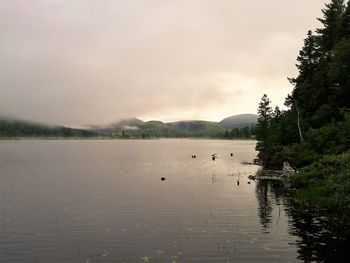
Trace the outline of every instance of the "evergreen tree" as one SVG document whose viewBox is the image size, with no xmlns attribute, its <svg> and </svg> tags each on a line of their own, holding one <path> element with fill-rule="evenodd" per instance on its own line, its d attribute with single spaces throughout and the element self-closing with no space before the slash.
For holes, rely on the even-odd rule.
<svg viewBox="0 0 350 263">
<path fill-rule="evenodd" d="M 340 109 L 343 108 L 350 108 L 350 39 L 344 39 L 335 46 L 334 53 L 334 57 L 332 60 L 328 74 L 330 80 L 332 92 L 329 94 L 331 99 L 332 106 Z"/>
<path fill-rule="evenodd" d="M 289 78 L 289 81 L 295 86 L 293 91 L 291 95 L 286 98 L 285 105 L 291 108 L 292 111 L 307 112 L 312 113 L 317 110 L 318 105 L 309 103 L 310 99 L 316 102 L 318 93 L 319 84 L 323 82 L 318 82 L 318 85 L 314 85 L 315 79 L 318 77 L 317 72 L 320 63 L 319 63 L 321 56 L 318 46 L 317 36 L 314 35 L 311 30 L 308 31 L 306 39 L 304 39 L 304 47 L 300 50 L 296 66 L 298 68 L 299 74 L 296 78 Z"/>
<path fill-rule="evenodd" d="M 273 114 L 271 106 L 270 107 L 271 102 L 269 98 L 268 99 L 267 94 L 264 94 L 259 104 L 258 113 L 258 119 L 256 127 L 256 138 L 258 142 L 256 148 L 258 150 L 262 150 L 266 147 L 266 143 L 268 135 L 269 124 Z"/>
<path fill-rule="evenodd" d="M 224 135 L 224 138 L 229 138 L 230 136 L 229 132 L 226 128 Z"/>
<path fill-rule="evenodd" d="M 340 36 L 340 38 L 344 38 L 349 39 L 350 37 L 350 0 L 347 4 L 344 14 L 342 16 L 340 28 L 339 32 Z"/>
<path fill-rule="evenodd" d="M 332 0 L 323 11 L 324 17 L 320 20 L 324 27 L 316 30 L 316 35 L 309 31 L 297 59 L 297 66 L 299 73 L 297 77 L 289 79 L 294 86 L 292 93 L 285 99 L 285 104 L 290 109 L 282 112 L 276 107 L 273 113 L 270 105 L 270 101 L 265 94 L 259 105 L 258 111 L 259 115 L 256 133 L 258 155 L 264 166 L 272 168 L 281 167 L 281 163 L 286 160 L 297 167 L 302 167 L 316 161 L 324 154 L 337 154 L 350 150 L 350 140 L 348 139 L 350 130 L 350 79 L 350 1 L 344 9 L 344 0 Z"/>
<path fill-rule="evenodd" d="M 340 32 L 339 32 L 342 19 L 341 20 L 344 8 L 344 0 L 333 0 L 328 4 L 326 4 L 326 8 L 322 10 L 323 18 L 317 18 L 322 23 L 324 27 L 316 30 L 319 35 L 320 46 L 325 53 L 326 56 L 335 45 L 335 43 L 339 40 Z"/>
<path fill-rule="evenodd" d="M 311 79 L 315 71 L 316 66 L 319 60 L 319 54 L 317 48 L 317 37 L 313 34 L 311 30 L 309 30 L 307 34 L 307 38 L 305 39 L 304 40 L 304 45 L 298 56 L 297 61 L 298 62 L 296 66 L 298 68 L 299 74 L 297 78 L 291 78 L 289 79 L 291 83 L 295 85 L 299 85 L 303 83 L 304 81 L 309 80 Z"/>
</svg>

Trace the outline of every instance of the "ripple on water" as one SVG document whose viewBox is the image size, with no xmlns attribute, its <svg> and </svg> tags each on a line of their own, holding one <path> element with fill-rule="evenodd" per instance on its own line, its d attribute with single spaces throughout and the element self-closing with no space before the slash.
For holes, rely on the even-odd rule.
<svg viewBox="0 0 350 263">
<path fill-rule="evenodd" d="M 1 172 L 0 177 L 1 186 L 9 186 L 1 195 L 2 228 L 0 242 L 1 257 L 7 262 L 49 262 L 53 263 L 84 262 L 235 262 L 257 262 L 263 259 L 267 262 L 295 262 L 297 256 L 293 238 L 288 233 L 288 220 L 281 203 L 282 212 L 276 214 L 278 206 L 270 200 L 275 197 L 267 191 L 257 191 L 258 184 L 247 184 L 249 175 L 256 171 L 258 167 L 251 165 L 241 165 L 242 161 L 253 160 L 257 154 L 254 150 L 255 142 L 238 141 L 183 140 L 129 141 L 49 141 L 37 141 L 20 143 L 1 142 L 2 152 L 11 153 L 12 162 L 0 159 Z M 218 153 L 218 158 L 214 163 L 211 159 L 211 153 Z M 163 175 L 168 179 L 163 182 L 159 180 Z M 191 159 L 191 154 L 197 154 L 197 159 Z M 7 223 L 6 218 L 12 219 Z"/>
</svg>

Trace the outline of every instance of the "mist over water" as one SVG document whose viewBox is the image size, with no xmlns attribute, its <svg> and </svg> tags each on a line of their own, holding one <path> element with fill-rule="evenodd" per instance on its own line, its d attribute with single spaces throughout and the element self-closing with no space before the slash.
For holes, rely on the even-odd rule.
<svg viewBox="0 0 350 263">
<path fill-rule="evenodd" d="M 248 180 L 247 176 L 256 173 L 258 166 L 240 164 L 245 161 L 250 161 L 256 156 L 254 141 L 193 140 L 178 139 L 160 140 L 67 141 L 1 141 L 0 154 L 1 226 L 0 255 L 4 262 L 183 262 L 256 262 L 263 260 L 270 262 L 296 262 L 297 253 L 296 238 L 289 234 L 290 226 L 283 202 L 277 200 L 269 188 L 260 187 L 253 181 Z M 211 159 L 212 153 L 217 153 L 216 162 Z M 190 154 L 196 154 L 197 158 L 192 159 Z"/>
</svg>

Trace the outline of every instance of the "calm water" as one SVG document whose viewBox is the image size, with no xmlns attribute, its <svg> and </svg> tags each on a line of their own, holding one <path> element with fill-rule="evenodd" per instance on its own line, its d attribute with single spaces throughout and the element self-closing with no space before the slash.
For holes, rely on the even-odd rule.
<svg viewBox="0 0 350 263">
<path fill-rule="evenodd" d="M 256 155 L 254 141 L 172 140 L 57 141 L 0 141 L 0 256 L 1 262 L 61 262 L 270 262 L 298 262 L 298 238 L 290 234 L 292 226 L 282 197 L 267 184 L 249 182 L 247 176 L 256 172 L 259 167 L 252 165 L 241 165 L 245 161 L 252 161 Z M 210 158 L 213 153 L 219 154 L 215 162 Z M 197 154 L 197 159 L 191 159 L 191 154 Z M 163 176 L 167 177 L 166 182 L 159 179 Z"/>
</svg>

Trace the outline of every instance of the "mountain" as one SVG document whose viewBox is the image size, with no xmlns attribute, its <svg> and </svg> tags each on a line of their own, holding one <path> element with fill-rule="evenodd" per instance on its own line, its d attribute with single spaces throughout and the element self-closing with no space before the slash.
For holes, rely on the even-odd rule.
<svg viewBox="0 0 350 263">
<path fill-rule="evenodd" d="M 219 125 L 222 127 L 227 128 L 225 129 L 241 128 L 248 126 L 256 125 L 258 117 L 256 114 L 241 114 L 239 115 L 234 115 L 226 118 L 219 122 Z"/>
<path fill-rule="evenodd" d="M 187 132 L 193 136 L 194 137 L 220 137 L 225 133 L 225 129 L 219 125 L 215 122 L 205 121 L 196 120 L 192 121 L 182 121 L 170 123 L 167 124 L 174 127 Z"/>
<path fill-rule="evenodd" d="M 36 136 L 43 137 L 85 137 L 94 136 L 118 138 L 188 138 L 192 137 L 197 138 L 250 138 L 253 133 L 250 127 L 256 124 L 256 115 L 250 114 L 243 114 L 229 117 L 219 122 L 204 121 L 200 120 L 185 121 L 181 121 L 165 123 L 161 121 L 154 120 L 145 122 L 136 118 L 131 118 L 125 119 L 103 126 L 92 126 L 86 129 L 75 129 L 57 126 L 50 126 L 15 120 L 0 119 L 0 137 L 32 137 Z M 232 128 L 238 128 L 233 131 Z"/>
<path fill-rule="evenodd" d="M 116 127 L 137 127 L 142 126 L 145 122 L 142 121 L 142 120 L 135 118 L 128 118 L 126 119 L 122 119 L 122 120 L 112 124 L 111 126 Z"/>
<path fill-rule="evenodd" d="M 255 126 L 257 119 L 257 115 L 251 114 L 243 114 L 239 115 L 236 115 L 226 118 L 220 122 L 216 122 L 197 120 L 172 122 L 166 123 L 154 120 L 145 122 L 136 118 L 130 118 L 119 121 L 100 129 L 93 129 L 93 131 L 99 133 L 100 135 L 107 136 L 127 138 L 148 138 L 152 137 L 161 138 L 187 138 L 185 137 L 222 138 L 243 137 L 248 138 L 250 135 L 245 130 L 244 135 L 239 135 L 239 131 L 235 131 L 235 134 L 230 134 L 228 130 L 236 128 L 241 129 L 247 127 Z"/>
</svg>

